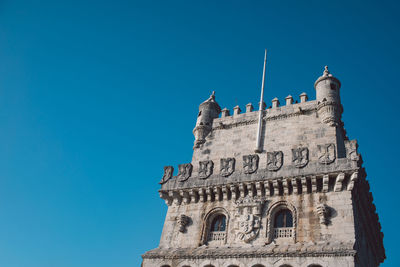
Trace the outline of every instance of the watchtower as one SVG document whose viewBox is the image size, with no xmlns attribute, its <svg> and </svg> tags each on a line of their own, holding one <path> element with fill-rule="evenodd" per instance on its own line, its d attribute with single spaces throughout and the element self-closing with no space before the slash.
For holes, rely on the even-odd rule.
<svg viewBox="0 0 400 267">
<path fill-rule="evenodd" d="M 285 105 L 281 107 L 278 98 L 273 99 L 271 108 L 254 111 L 252 104 L 247 104 L 243 114 L 239 106 L 235 107 L 232 116 L 227 108 L 222 110 L 216 101 L 214 93 L 200 105 L 198 119 L 194 130 L 195 140 L 192 161 L 178 166 L 178 171 L 175 176 L 173 166 L 165 166 L 159 195 L 169 205 L 159 246 L 143 255 L 143 267 L 162 267 L 304 267 L 361 267 L 378 266 L 385 258 L 381 228 L 367 180 L 356 140 L 348 140 L 341 117 L 343 110 L 340 98 L 341 82 L 325 68 L 323 75 L 315 81 L 316 100 L 309 100 L 305 93 L 301 93 L 299 103 L 291 96 L 285 97 Z M 259 129 L 261 129 L 259 147 L 254 150 Z"/>
</svg>

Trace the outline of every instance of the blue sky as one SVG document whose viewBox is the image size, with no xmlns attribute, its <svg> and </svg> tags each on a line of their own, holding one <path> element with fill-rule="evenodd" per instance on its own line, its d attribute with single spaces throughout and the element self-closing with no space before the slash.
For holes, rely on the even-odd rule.
<svg viewBox="0 0 400 267">
<path fill-rule="evenodd" d="M 399 239 L 397 203 L 399 149 L 398 134 L 399 67 L 400 56 L 399 5 L 397 1 L 223 1 L 17 1 L 2 0 L 0 4 L 0 265 L 10 267 L 109 267 L 140 266 L 142 252 L 157 247 L 167 207 L 157 194 L 163 166 L 189 162 L 192 154 L 193 134 L 198 105 L 214 90 L 219 104 L 232 110 L 233 106 L 258 102 L 264 47 L 269 49 L 267 69 L 265 102 L 277 97 L 282 101 L 289 93 L 297 100 L 300 93 L 306 92 L 311 99 L 315 98 L 313 84 L 326 64 L 342 84 L 343 119 L 349 138 L 358 140 L 384 233 L 387 259 L 383 266 L 400 266 L 400 255 L 396 252 Z"/>
</svg>

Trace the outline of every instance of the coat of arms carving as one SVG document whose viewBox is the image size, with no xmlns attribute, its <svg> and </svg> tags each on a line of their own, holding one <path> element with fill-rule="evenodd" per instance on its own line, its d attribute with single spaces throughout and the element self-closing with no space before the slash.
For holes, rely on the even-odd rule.
<svg viewBox="0 0 400 267">
<path fill-rule="evenodd" d="M 336 157 L 335 145 L 333 144 L 327 144 L 323 145 L 318 145 L 318 158 L 320 163 L 325 164 L 329 164 L 335 161 Z"/>
<path fill-rule="evenodd" d="M 199 169 L 198 174 L 199 178 L 204 179 L 208 178 L 213 172 L 213 165 L 214 167 L 213 161 L 209 160 L 205 161 L 200 161 L 199 164 Z"/>
<path fill-rule="evenodd" d="M 260 226 L 261 222 L 260 218 L 258 216 L 250 214 L 244 214 L 246 215 L 241 215 L 239 218 L 238 226 L 239 230 L 238 237 L 239 239 L 244 241 L 244 242 L 248 243 L 256 238 L 260 230 Z"/>
<path fill-rule="evenodd" d="M 238 209 L 236 217 L 238 218 L 237 223 L 237 235 L 238 239 L 248 243 L 255 239 L 258 235 L 261 227 L 261 213 L 263 205 L 264 205 L 265 199 L 257 196 L 252 197 L 248 195 L 246 197 L 242 197 L 237 200 L 236 203 Z"/>
<path fill-rule="evenodd" d="M 189 164 L 181 164 L 178 166 L 179 170 L 178 169 L 178 174 L 177 176 L 180 182 L 186 181 L 191 175 L 192 169 L 192 164 L 188 163 Z"/>
<path fill-rule="evenodd" d="M 304 147 L 299 147 L 301 148 L 292 149 L 292 160 L 294 164 L 297 168 L 301 168 L 307 165 L 309 160 L 309 153 L 308 148 Z"/>
<path fill-rule="evenodd" d="M 230 175 L 234 172 L 235 166 L 235 158 L 224 158 L 220 160 L 220 174 L 225 177 Z"/>
<path fill-rule="evenodd" d="M 254 173 L 257 169 L 258 168 L 259 156 L 255 154 L 253 155 L 247 155 L 243 156 L 243 165 L 244 173 L 249 174 Z"/>
<path fill-rule="evenodd" d="M 167 182 L 168 180 L 172 178 L 173 173 L 174 169 L 172 166 L 165 166 L 164 169 L 164 173 L 162 178 L 160 182 L 159 183 L 159 184 L 163 184 Z"/>
<path fill-rule="evenodd" d="M 272 171 L 276 171 L 280 169 L 283 163 L 283 152 L 281 151 L 276 151 L 272 152 L 267 152 L 267 166 L 268 170 Z"/>
</svg>

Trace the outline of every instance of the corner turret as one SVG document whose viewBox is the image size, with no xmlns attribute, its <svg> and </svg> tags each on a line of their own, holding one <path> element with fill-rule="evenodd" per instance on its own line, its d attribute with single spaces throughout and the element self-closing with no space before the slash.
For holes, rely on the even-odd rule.
<svg viewBox="0 0 400 267">
<path fill-rule="evenodd" d="M 317 79 L 314 85 L 316 92 L 316 97 L 318 105 L 317 109 L 319 117 L 321 118 L 323 122 L 331 126 L 336 126 L 340 125 L 341 119 L 341 115 L 343 111 L 340 99 L 340 89 L 341 85 L 340 81 L 331 74 L 330 73 L 326 65 L 322 76 Z"/>
<path fill-rule="evenodd" d="M 221 111 L 221 108 L 215 100 L 215 92 L 213 91 L 211 95 L 207 100 L 200 104 L 199 108 L 199 112 L 196 124 L 196 126 L 193 131 L 194 137 L 195 135 L 194 149 L 200 147 L 205 141 L 206 136 L 211 132 L 212 127 L 212 123 L 215 118 L 218 118 Z"/>
</svg>

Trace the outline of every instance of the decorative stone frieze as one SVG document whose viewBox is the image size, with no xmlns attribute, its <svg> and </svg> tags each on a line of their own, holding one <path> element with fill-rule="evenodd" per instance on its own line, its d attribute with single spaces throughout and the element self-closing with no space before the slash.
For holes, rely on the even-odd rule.
<svg viewBox="0 0 400 267">
<path fill-rule="evenodd" d="M 283 152 L 281 151 L 274 151 L 272 152 L 267 152 L 267 169 L 271 171 L 276 171 L 280 169 L 283 163 Z"/>
<path fill-rule="evenodd" d="M 292 149 L 292 161 L 297 168 L 302 168 L 306 166 L 308 164 L 309 160 L 309 153 L 308 148 L 304 147 L 300 147 L 298 148 Z"/>
<path fill-rule="evenodd" d="M 230 175 L 234 172 L 235 168 L 235 158 L 224 158 L 220 160 L 220 174 L 225 177 L 226 177 Z"/>
<path fill-rule="evenodd" d="M 214 165 L 213 161 L 209 160 L 205 161 L 200 161 L 199 164 L 199 169 L 198 174 L 199 178 L 204 179 L 208 178 L 213 172 L 213 169 Z"/>
<path fill-rule="evenodd" d="M 336 153 L 335 146 L 334 144 L 326 144 L 322 145 L 319 145 L 317 146 L 318 150 L 318 159 L 321 164 L 329 164 L 335 161 L 336 157 Z"/>
<path fill-rule="evenodd" d="M 244 155 L 243 158 L 243 165 L 244 173 L 249 174 L 253 173 L 257 170 L 259 161 L 259 156 L 256 154 L 252 154 L 254 155 Z"/>
</svg>

